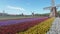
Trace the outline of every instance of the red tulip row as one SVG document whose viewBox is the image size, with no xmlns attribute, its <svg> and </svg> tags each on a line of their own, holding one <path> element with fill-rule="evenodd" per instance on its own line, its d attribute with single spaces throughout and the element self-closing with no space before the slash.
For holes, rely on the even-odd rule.
<svg viewBox="0 0 60 34">
<path fill-rule="evenodd" d="M 23 22 L 24 23 L 13 24 L 6 26 L 0 26 L 0 34 L 15 34 L 19 32 L 24 31 L 30 28 L 30 27 L 34 27 L 33 26 L 38 24 L 39 23 L 40 23 L 48 18 L 43 18 L 45 19 L 40 19 L 31 21 Z"/>
</svg>

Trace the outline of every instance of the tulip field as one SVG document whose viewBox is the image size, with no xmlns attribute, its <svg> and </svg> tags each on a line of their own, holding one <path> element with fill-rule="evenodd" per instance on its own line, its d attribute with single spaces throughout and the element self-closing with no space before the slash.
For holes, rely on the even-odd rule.
<svg viewBox="0 0 60 34">
<path fill-rule="evenodd" d="M 54 19 L 55 18 L 50 18 L 48 19 L 43 22 L 39 23 L 40 24 L 33 26 L 35 27 L 32 27 L 27 30 L 26 31 L 17 33 L 18 34 L 46 34 L 49 29 L 51 26 Z"/>
<path fill-rule="evenodd" d="M 16 19 L 4 20 L 0 21 L 0 34 L 46 34 L 46 33 L 49 29 L 51 26 L 54 19 L 54 16 L 53 18 L 43 17 L 39 17 L 37 18 L 30 18 L 20 19 Z"/>
</svg>

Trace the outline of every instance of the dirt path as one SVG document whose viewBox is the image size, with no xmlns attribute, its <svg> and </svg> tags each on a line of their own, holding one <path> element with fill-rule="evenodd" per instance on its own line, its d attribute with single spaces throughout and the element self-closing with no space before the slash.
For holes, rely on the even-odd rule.
<svg viewBox="0 0 60 34">
<path fill-rule="evenodd" d="M 50 29 L 47 33 L 48 34 L 60 34 L 60 18 L 57 17 L 54 21 Z"/>
</svg>

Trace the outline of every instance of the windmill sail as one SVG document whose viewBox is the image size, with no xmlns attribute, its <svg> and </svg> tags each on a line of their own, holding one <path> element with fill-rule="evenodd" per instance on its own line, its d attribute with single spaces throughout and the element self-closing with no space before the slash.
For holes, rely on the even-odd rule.
<svg viewBox="0 0 60 34">
<path fill-rule="evenodd" d="M 51 0 L 52 2 L 51 1 L 52 7 L 55 7 L 55 0 Z"/>
</svg>

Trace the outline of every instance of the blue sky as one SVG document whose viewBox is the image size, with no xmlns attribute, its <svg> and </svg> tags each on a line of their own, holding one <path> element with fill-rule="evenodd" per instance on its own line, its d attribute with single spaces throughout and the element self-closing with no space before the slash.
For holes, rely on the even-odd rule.
<svg viewBox="0 0 60 34">
<path fill-rule="evenodd" d="M 5 10 L 5 13 L 12 14 L 19 14 L 23 13 L 27 15 L 31 14 L 33 12 L 40 14 L 47 13 L 51 12 L 48 10 L 43 10 L 44 7 L 48 7 L 51 6 L 51 0 L 0 0 L 0 12 L 4 12 L 2 11 Z M 60 0 L 55 0 L 56 4 L 60 4 Z M 59 9 L 58 8 L 58 10 L 59 10 Z"/>
</svg>

